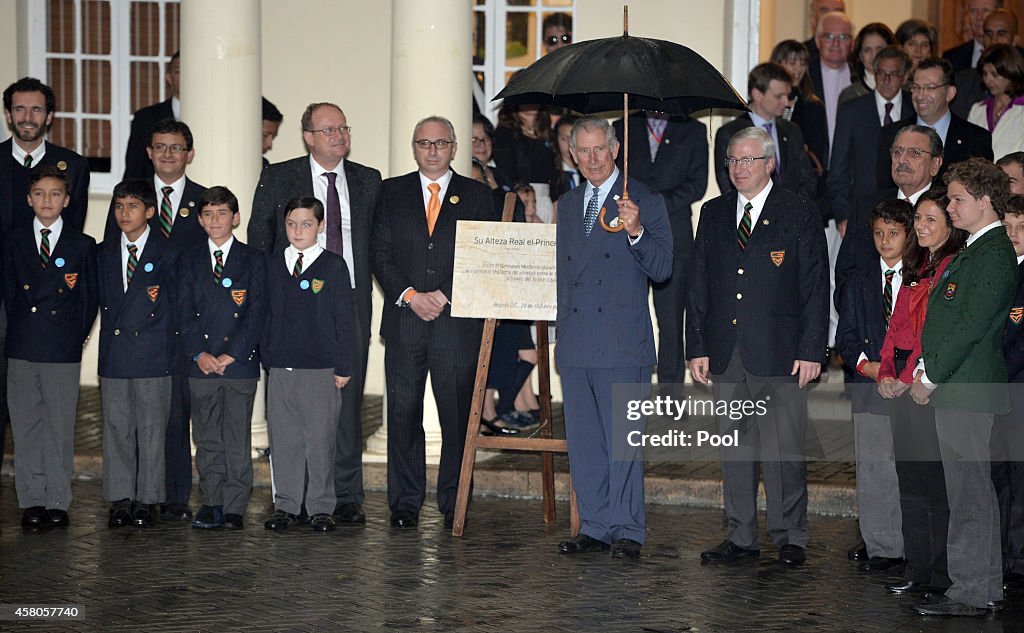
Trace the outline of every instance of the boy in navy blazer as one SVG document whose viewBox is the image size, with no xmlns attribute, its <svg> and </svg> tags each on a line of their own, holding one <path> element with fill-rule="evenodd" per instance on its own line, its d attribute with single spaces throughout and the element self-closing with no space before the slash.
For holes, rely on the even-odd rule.
<svg viewBox="0 0 1024 633">
<path fill-rule="evenodd" d="M 12 430 L 17 454 L 15 469 L 19 506 L 23 508 L 22 526 L 28 529 L 69 526 L 67 510 L 72 498 L 71 484 L 75 425 L 82 350 L 96 316 L 97 298 L 95 262 L 96 242 L 62 219 L 61 213 L 71 202 L 69 176 L 55 166 L 44 165 L 33 170 L 28 180 L 28 201 L 36 215 L 32 223 L 14 229 L 6 236 L 4 248 L 4 295 L 8 319 L 7 340 L 9 400 Z"/>
<path fill-rule="evenodd" d="M 154 233 L 147 221 L 156 213 L 155 193 L 151 182 L 129 178 L 114 188 L 115 216 L 122 234 L 101 244 L 97 261 L 101 319 L 98 375 L 100 379 L 104 425 L 103 487 L 105 499 L 111 502 L 109 527 L 120 527 L 130 523 L 140 527 L 153 526 L 154 505 L 165 500 L 165 436 L 170 404 L 171 372 L 176 359 L 175 276 L 178 263 L 176 252 Z"/>
<path fill-rule="evenodd" d="M 198 220 L 209 240 L 183 253 L 179 269 L 179 316 L 181 343 L 187 362 L 193 421 L 193 436 L 197 447 L 195 459 L 204 503 L 192 524 L 195 529 L 240 529 L 252 486 L 251 419 L 260 368 L 257 347 L 265 319 L 264 287 L 265 277 L 264 254 L 233 238 L 232 231 L 239 226 L 240 215 L 236 196 L 225 187 L 218 186 L 205 190 L 201 200 Z"/>
</svg>

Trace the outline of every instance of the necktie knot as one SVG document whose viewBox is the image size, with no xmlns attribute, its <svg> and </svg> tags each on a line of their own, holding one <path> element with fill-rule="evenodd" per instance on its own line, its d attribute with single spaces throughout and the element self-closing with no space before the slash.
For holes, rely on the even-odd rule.
<svg viewBox="0 0 1024 633">
<path fill-rule="evenodd" d="M 752 203 L 748 201 L 744 206 L 744 211 L 746 212 L 750 212 L 753 208 L 753 207 Z"/>
<path fill-rule="evenodd" d="M 428 189 L 431 194 L 435 196 L 439 194 L 440 186 L 437 182 L 428 184 Z"/>
<path fill-rule="evenodd" d="M 172 186 L 165 186 L 161 188 L 162 193 L 166 196 L 169 196 L 173 191 L 174 190 Z"/>
<path fill-rule="evenodd" d="M 215 252 L 214 250 L 214 256 L 219 259 L 222 258 L 223 253 L 224 252 L 220 250 L 216 250 Z"/>
<path fill-rule="evenodd" d="M 33 161 L 34 160 L 32 155 L 31 154 L 27 154 L 24 159 L 23 162 L 23 166 L 26 168 L 31 168 Z"/>
<path fill-rule="evenodd" d="M 324 172 L 323 174 L 327 179 L 329 184 L 333 186 L 336 182 L 337 174 L 336 172 Z"/>
<path fill-rule="evenodd" d="M 133 256 L 137 256 L 138 248 L 135 244 L 129 244 L 127 247 L 128 252 Z"/>
<path fill-rule="evenodd" d="M 896 271 L 893 269 L 887 269 L 885 272 L 885 277 L 887 281 L 887 282 L 891 282 L 894 277 Z"/>
<path fill-rule="evenodd" d="M 51 229 L 45 228 L 44 228 L 40 230 L 40 232 L 43 236 L 47 236 L 52 233 Z"/>
</svg>

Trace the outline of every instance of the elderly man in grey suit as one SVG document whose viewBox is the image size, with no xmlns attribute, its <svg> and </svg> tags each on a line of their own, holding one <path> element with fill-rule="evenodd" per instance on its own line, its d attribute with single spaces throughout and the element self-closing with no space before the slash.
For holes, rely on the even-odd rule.
<svg viewBox="0 0 1024 633">
<path fill-rule="evenodd" d="M 643 420 L 622 424 L 627 417 L 613 406 L 612 387 L 617 384 L 625 400 L 649 397 L 655 348 L 647 296 L 649 281 L 662 282 L 671 275 L 673 259 L 672 233 L 663 196 L 634 180 L 625 199 L 623 177 L 614 162 L 620 148 L 613 129 L 605 120 L 588 116 L 574 123 L 568 145 L 586 183 L 564 194 L 559 200 L 557 271 L 557 344 L 555 356 L 562 382 L 569 457 L 578 501 L 581 528 L 578 536 L 559 545 L 561 553 L 574 554 L 611 550 L 613 558 L 638 558 L 646 535 L 645 523 L 642 452 L 625 442 L 628 430 L 643 428 Z M 608 208 L 608 222 L 625 227 L 620 233 L 608 232 L 596 224 L 600 208 Z"/>
<path fill-rule="evenodd" d="M 333 516 L 339 524 L 365 524 L 365 515 L 361 507 L 363 500 L 361 407 L 369 347 L 371 308 L 371 269 L 369 257 L 369 243 L 382 180 L 378 170 L 355 163 L 347 159 L 351 146 L 350 127 L 342 110 L 334 103 L 311 103 L 301 117 L 304 142 L 310 150 L 310 154 L 264 168 L 255 193 L 248 230 L 249 245 L 269 253 L 288 246 L 284 225 L 283 208 L 294 196 L 314 196 L 324 204 L 326 228 L 319 238 L 322 247 L 343 257 L 350 273 L 354 295 L 356 342 L 352 378 L 346 390 L 338 425 L 335 470 L 335 492 L 338 499 Z"/>
</svg>

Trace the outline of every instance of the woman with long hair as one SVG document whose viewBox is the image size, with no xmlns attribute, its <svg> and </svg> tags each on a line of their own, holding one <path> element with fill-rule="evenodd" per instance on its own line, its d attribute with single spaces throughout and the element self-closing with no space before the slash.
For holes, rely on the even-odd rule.
<svg viewBox="0 0 1024 633">
<path fill-rule="evenodd" d="M 875 87 L 873 64 L 875 55 L 885 47 L 896 43 L 895 37 L 888 25 L 878 22 L 865 25 L 856 36 L 850 55 L 851 73 L 851 84 L 840 93 L 839 104 L 871 92 Z"/>
<path fill-rule="evenodd" d="M 968 118 L 970 122 L 991 131 L 994 157 L 995 161 L 1007 154 L 1024 149 L 1024 57 L 1015 46 L 1007 44 L 996 44 L 984 49 L 977 65 L 977 69 L 990 96 L 972 106 Z"/>
<path fill-rule="evenodd" d="M 554 212 L 549 190 L 551 181 L 555 175 L 555 164 L 556 150 L 549 109 L 541 105 L 513 105 L 505 103 L 500 109 L 498 123 L 494 136 L 493 158 L 497 167 L 502 170 L 511 182 L 529 183 L 536 193 L 538 214 L 545 222 L 553 222 Z"/>
<path fill-rule="evenodd" d="M 824 104 L 814 92 L 813 85 L 807 72 L 808 52 L 804 44 L 795 40 L 783 40 L 774 47 L 769 61 L 782 65 L 792 77 L 792 88 L 789 98 L 789 103 L 782 117 L 799 125 L 805 139 L 807 152 L 818 179 L 818 196 L 824 193 L 824 169 L 827 164 L 829 153 L 829 143 L 827 117 Z"/>
</svg>

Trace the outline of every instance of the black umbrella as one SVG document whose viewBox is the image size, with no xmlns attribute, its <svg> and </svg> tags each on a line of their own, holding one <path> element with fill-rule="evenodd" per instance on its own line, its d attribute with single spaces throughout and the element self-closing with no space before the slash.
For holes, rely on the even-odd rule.
<svg viewBox="0 0 1024 633">
<path fill-rule="evenodd" d="M 620 37 L 583 41 L 562 48 L 550 53 L 516 74 L 494 100 L 503 99 L 510 104 L 549 104 L 563 106 L 582 113 L 606 112 L 622 108 L 626 118 L 630 105 L 643 110 L 682 115 L 713 107 L 747 111 L 746 102 L 718 70 L 699 54 L 684 46 L 669 41 L 628 36 L 628 8 L 624 8 L 624 34 Z M 624 198 L 628 200 L 628 124 L 624 129 Z M 618 231 L 623 226 L 609 227 L 604 221 L 602 208 L 601 223 L 605 230 Z"/>
</svg>

